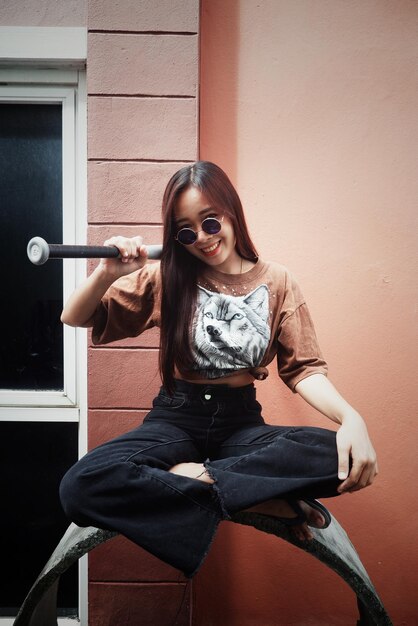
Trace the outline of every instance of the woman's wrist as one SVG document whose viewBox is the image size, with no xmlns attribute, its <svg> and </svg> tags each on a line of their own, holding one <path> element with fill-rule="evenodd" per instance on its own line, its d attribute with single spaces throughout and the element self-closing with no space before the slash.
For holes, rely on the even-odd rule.
<svg viewBox="0 0 418 626">
<path fill-rule="evenodd" d="M 354 409 L 350 407 L 351 408 L 347 410 L 339 416 L 338 415 L 338 420 L 342 426 L 344 423 L 345 425 L 350 424 L 361 424 L 365 425 L 365 422 L 362 416 Z"/>
<path fill-rule="evenodd" d="M 113 274 L 109 272 L 105 265 L 103 263 L 99 263 L 92 273 L 91 276 L 97 286 L 104 290 L 104 292 L 120 277 Z"/>
</svg>

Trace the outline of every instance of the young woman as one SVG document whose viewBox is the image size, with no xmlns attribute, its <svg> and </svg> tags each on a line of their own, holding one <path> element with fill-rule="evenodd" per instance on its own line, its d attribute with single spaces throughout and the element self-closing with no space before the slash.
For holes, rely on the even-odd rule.
<svg viewBox="0 0 418 626">
<path fill-rule="evenodd" d="M 319 349 L 310 315 L 298 285 L 285 266 L 260 260 L 248 233 L 239 196 L 224 172 L 211 162 L 198 162 L 181 169 L 170 179 L 163 200 L 164 243 L 161 263 L 147 262 L 147 254 L 141 238 L 112 237 L 105 243 L 119 248 L 121 259 L 103 259 L 88 279 L 75 291 L 63 310 L 62 321 L 73 326 L 93 327 L 93 343 L 100 344 L 137 335 L 154 326 L 160 327 L 160 369 L 163 385 L 142 425 L 86 454 L 65 476 L 60 487 L 64 510 L 75 523 L 115 530 L 191 577 L 198 570 L 206 554 L 219 522 L 244 509 L 278 517 L 303 542 L 313 538 L 310 527 L 325 528 L 330 522 L 329 512 L 314 498 L 335 496 L 370 486 L 377 472 L 376 457 L 362 417 L 341 397 L 327 377 L 327 367 Z M 339 425 L 338 433 L 321 428 L 266 425 L 256 398 L 254 379 L 263 380 L 275 356 L 281 380 L 310 404 Z"/>
</svg>

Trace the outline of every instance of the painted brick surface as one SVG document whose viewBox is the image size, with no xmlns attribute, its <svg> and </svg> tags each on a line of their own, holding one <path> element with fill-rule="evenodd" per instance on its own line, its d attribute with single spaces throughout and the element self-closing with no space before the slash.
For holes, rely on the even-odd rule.
<svg viewBox="0 0 418 626">
<path fill-rule="evenodd" d="M 180 571 L 168 565 L 122 536 L 119 536 L 99 546 L 90 554 L 89 561 L 90 581 L 117 582 L 130 582 L 134 580 L 139 582 L 150 581 L 168 581 L 177 582 L 186 580 Z"/>
<path fill-rule="evenodd" d="M 162 226 L 158 225 L 144 225 L 140 224 L 127 226 L 118 224 L 116 218 L 113 225 L 91 225 L 88 230 L 88 242 L 94 245 L 101 245 L 110 237 L 119 235 L 129 237 L 138 236 L 142 236 L 145 244 L 158 244 L 162 242 Z"/>
<path fill-rule="evenodd" d="M 112 439 L 137 427 L 143 420 L 148 411 L 146 410 L 138 410 L 122 411 L 114 409 L 108 410 L 90 410 L 88 415 L 89 425 L 88 448 L 92 449 Z"/>
<path fill-rule="evenodd" d="M 88 388 L 90 408 L 134 408 L 145 409 L 151 407 L 152 401 L 157 393 L 161 383 L 158 371 L 158 350 L 115 349 L 103 348 L 89 351 L 89 375 Z"/>
<path fill-rule="evenodd" d="M 197 32 L 199 20 L 199 1 L 193 0 L 89 0 L 88 7 L 88 30 L 118 30 L 139 32 L 144 31 Z"/>
<path fill-rule="evenodd" d="M 189 626 L 190 622 L 189 614 L 190 594 L 189 586 L 185 591 L 185 585 L 172 583 L 148 584 L 142 584 L 90 583 L 89 588 L 89 626 L 174 626 Z"/>
<path fill-rule="evenodd" d="M 197 156 L 197 118 L 196 99 L 156 98 L 119 98 L 89 97 L 88 124 L 89 158 L 99 160 L 103 159 L 118 160 L 155 160 L 172 161 L 195 160 Z"/>
<path fill-rule="evenodd" d="M 91 161 L 88 165 L 89 184 L 88 188 L 89 218 L 90 223 L 110 222 L 135 223 L 155 223 L 161 221 L 161 207 L 164 190 L 171 176 L 186 163 L 152 163 L 130 162 L 100 162 Z"/>
<path fill-rule="evenodd" d="M 1 0 L 0 7 L 0 12 L 1 26 L 36 27 L 85 27 L 87 24 L 87 0 L 68 0 L 62 2 L 47 0 L 26 1 L 6 0 Z"/>
<path fill-rule="evenodd" d="M 88 57 L 87 70 L 88 92 L 88 167 L 89 243 L 100 244 L 114 234 L 130 236 L 141 234 L 147 244 L 162 242 L 161 213 L 162 197 L 169 178 L 182 166 L 198 158 L 198 140 L 199 0 L 88 0 Z M 183 575 L 121 536 L 93 550 L 89 556 L 89 626 L 185 626 L 190 624 L 190 586 L 185 588 Z M 102 347 L 89 347 L 89 449 L 135 427 L 142 421 L 159 389 L 158 356 L 159 330 L 151 329 L 139 337 L 125 339 Z M 97 265 L 97 260 L 88 262 L 89 273 Z"/>
<path fill-rule="evenodd" d="M 121 94 L 168 96 L 196 96 L 198 75 L 198 36 L 164 35 L 111 34 L 106 33 L 91 33 L 88 40 L 88 94 Z"/>
</svg>

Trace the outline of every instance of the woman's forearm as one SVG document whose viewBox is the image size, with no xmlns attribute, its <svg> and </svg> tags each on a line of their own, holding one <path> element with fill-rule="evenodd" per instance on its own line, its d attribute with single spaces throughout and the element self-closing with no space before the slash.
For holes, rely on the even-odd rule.
<svg viewBox="0 0 418 626">
<path fill-rule="evenodd" d="M 123 276 L 142 268 L 147 262 L 148 255 L 146 247 L 142 243 L 142 237 L 138 236 L 131 238 L 116 236 L 104 242 L 104 246 L 113 246 L 117 248 L 120 254 L 118 258 L 104 258 L 89 277 L 77 288 L 68 300 L 61 315 L 61 321 L 71 326 L 89 327 L 93 325 L 93 316 L 103 296 L 114 281 Z"/>
<path fill-rule="evenodd" d="M 323 374 L 314 374 L 298 382 L 295 390 L 311 405 L 323 414 L 340 425 L 336 437 L 336 441 L 338 456 L 338 477 L 342 482 L 338 488 L 339 493 L 347 491 L 356 491 L 373 483 L 378 471 L 376 455 L 364 421 L 360 414 L 342 397 L 329 380 Z"/>
<path fill-rule="evenodd" d="M 303 379 L 296 385 L 296 392 L 308 403 L 324 415 L 336 423 L 341 424 L 350 416 L 356 416 L 360 417 L 359 413 L 344 399 L 327 377 L 322 374 L 313 374 Z"/>
<path fill-rule="evenodd" d="M 61 315 L 61 321 L 66 324 L 71 326 L 86 327 L 92 326 L 92 318 L 103 296 L 114 281 L 114 278 L 110 277 L 107 273 L 103 271 L 100 264 L 87 279 L 75 290 L 66 303 Z"/>
</svg>

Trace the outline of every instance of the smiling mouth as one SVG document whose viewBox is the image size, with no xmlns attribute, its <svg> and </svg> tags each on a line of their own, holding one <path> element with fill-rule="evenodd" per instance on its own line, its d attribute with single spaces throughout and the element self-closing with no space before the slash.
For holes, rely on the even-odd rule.
<svg viewBox="0 0 418 626">
<path fill-rule="evenodd" d="M 205 248 L 201 248 L 200 250 L 203 254 L 207 255 L 211 255 L 214 254 L 220 245 L 220 239 L 219 241 Z"/>
</svg>

